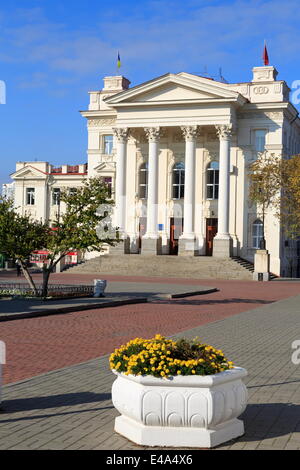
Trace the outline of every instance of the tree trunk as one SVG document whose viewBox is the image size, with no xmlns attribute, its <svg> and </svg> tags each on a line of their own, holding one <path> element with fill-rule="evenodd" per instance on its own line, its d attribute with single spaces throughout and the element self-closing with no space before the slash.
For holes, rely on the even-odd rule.
<svg viewBox="0 0 300 470">
<path fill-rule="evenodd" d="M 45 298 L 47 297 L 48 291 L 48 286 L 49 278 L 51 273 L 52 265 L 50 264 L 48 268 L 43 267 L 43 278 L 42 293 L 42 297 Z"/>
<path fill-rule="evenodd" d="M 38 292 L 32 277 L 26 265 L 26 264 L 21 261 L 20 262 L 21 268 L 24 276 L 28 282 L 31 288 L 32 289 L 35 296 L 38 296 Z"/>
</svg>

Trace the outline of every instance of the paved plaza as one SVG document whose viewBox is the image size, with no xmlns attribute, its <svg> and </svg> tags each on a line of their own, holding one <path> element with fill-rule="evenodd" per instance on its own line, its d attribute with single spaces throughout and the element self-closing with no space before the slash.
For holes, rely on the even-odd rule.
<svg viewBox="0 0 300 470">
<path fill-rule="evenodd" d="M 4 367 L 3 411 L 0 415 L 0 449 L 21 450 L 70 449 L 141 450 L 138 446 L 113 432 L 114 420 L 118 413 L 111 403 L 111 386 L 115 377 L 108 368 L 108 354 L 117 346 L 136 336 L 149 336 L 159 332 L 168 336 L 198 336 L 204 341 L 223 349 L 227 357 L 248 370 L 248 376 L 245 380 L 249 394 L 248 407 L 242 416 L 245 426 L 245 435 L 216 449 L 245 449 L 300 450 L 300 366 L 292 362 L 292 343 L 300 338 L 300 283 L 280 282 L 261 283 L 218 281 L 201 281 L 201 285 L 218 288 L 217 292 L 181 299 L 159 300 L 148 303 L 44 317 L 4 322 L 0 324 L 0 338 L 7 343 L 7 363 Z"/>
</svg>

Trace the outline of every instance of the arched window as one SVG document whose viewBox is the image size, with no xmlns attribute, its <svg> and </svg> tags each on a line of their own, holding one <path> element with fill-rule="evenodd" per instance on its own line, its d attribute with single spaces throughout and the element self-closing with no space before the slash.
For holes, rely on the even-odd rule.
<svg viewBox="0 0 300 470">
<path fill-rule="evenodd" d="M 139 198 L 147 198 L 148 188 L 148 163 L 145 163 L 141 165 L 139 171 Z"/>
<path fill-rule="evenodd" d="M 185 167 L 183 162 L 178 162 L 173 166 L 172 173 L 172 198 L 175 199 L 180 199 L 184 197 L 185 172 Z"/>
<path fill-rule="evenodd" d="M 206 175 L 206 198 L 209 199 L 218 199 L 219 191 L 219 163 L 215 161 L 212 161 L 207 168 Z"/>
<path fill-rule="evenodd" d="M 259 219 L 257 219 L 253 222 L 252 227 L 252 247 L 256 249 L 258 249 L 260 248 L 260 244 L 263 238 L 263 222 Z"/>
</svg>

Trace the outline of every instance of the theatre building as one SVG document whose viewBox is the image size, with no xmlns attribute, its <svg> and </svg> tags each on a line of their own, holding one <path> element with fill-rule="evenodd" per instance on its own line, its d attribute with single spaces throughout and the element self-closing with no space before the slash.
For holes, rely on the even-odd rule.
<svg viewBox="0 0 300 470">
<path fill-rule="evenodd" d="M 262 239 L 263 225 L 262 215 L 257 207 L 250 203 L 248 196 L 248 179 L 249 167 L 263 151 L 285 158 L 300 152 L 300 122 L 297 111 L 289 99 L 290 90 L 284 81 L 277 79 L 277 70 L 272 66 L 253 67 L 249 82 L 232 84 L 183 72 L 175 74 L 169 73 L 133 87 L 124 76 L 105 77 L 103 90 L 90 91 L 89 107 L 80 113 L 87 120 L 88 138 L 88 163 L 84 177 L 101 176 L 111 187 L 111 192 L 116 204 L 113 216 L 113 224 L 121 229 L 124 240 L 118 251 L 137 256 L 143 255 L 206 256 L 225 258 L 236 256 L 252 262 Z M 267 210 L 264 227 L 266 247 L 270 254 L 270 271 L 276 275 L 289 276 L 291 265 L 295 276 L 299 262 L 297 244 L 286 239 L 273 210 Z M 40 168 L 31 162 L 31 181 L 26 176 L 30 164 L 20 163 L 13 178 L 16 182 L 16 194 L 26 205 L 31 204 L 30 193 L 37 182 L 34 204 L 42 204 L 41 209 L 48 218 L 60 180 L 65 184 L 73 185 L 74 178 L 65 172 L 60 176 L 47 171 L 56 182 L 48 190 L 48 200 L 38 201 L 38 192 L 46 184 Z"/>
<path fill-rule="evenodd" d="M 249 166 L 262 151 L 285 158 L 300 152 L 300 122 L 297 111 L 289 100 L 290 90 L 285 82 L 277 79 L 277 70 L 271 66 L 253 67 L 251 82 L 231 84 L 187 73 L 167 74 L 131 88 L 128 80 L 121 76 L 105 77 L 103 90 L 90 92 L 89 110 L 80 112 L 87 119 L 88 131 L 88 176 L 102 176 L 110 180 L 116 203 L 114 223 L 124 232 L 124 252 L 134 254 L 211 256 L 224 258 L 236 255 L 252 262 L 262 237 L 262 217 L 258 209 L 248 200 L 248 179 Z M 296 243 L 286 240 L 273 210 L 268 210 L 265 219 L 266 246 L 270 254 L 270 271 L 278 275 L 287 275 L 292 261 L 294 273 L 298 263 Z"/>
</svg>

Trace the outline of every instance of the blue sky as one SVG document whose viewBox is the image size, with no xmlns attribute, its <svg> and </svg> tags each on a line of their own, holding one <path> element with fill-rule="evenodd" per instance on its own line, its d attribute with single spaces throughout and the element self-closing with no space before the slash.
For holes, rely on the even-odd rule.
<svg viewBox="0 0 300 470">
<path fill-rule="evenodd" d="M 87 134 L 85 121 L 78 112 L 88 107 L 88 91 L 102 88 L 102 77 L 116 73 L 117 54 L 119 49 L 122 63 L 121 73 L 131 80 L 132 86 L 165 73 L 185 71 L 201 75 L 206 68 L 211 75 L 217 75 L 220 66 L 225 78 L 230 82 L 250 81 L 252 66 L 262 65 L 261 58 L 264 38 L 267 42 L 270 61 L 279 71 L 278 78 L 286 80 L 289 85 L 300 78 L 299 61 L 299 35 L 300 9 L 298 0 L 223 0 L 142 0 L 138 1 L 74 0 L 8 0 L 0 3 L 0 80 L 5 81 L 7 90 L 6 105 L 0 105 L 0 184 L 9 181 L 9 174 L 14 171 L 16 161 L 31 160 L 45 160 L 55 164 L 86 163 Z"/>
</svg>

